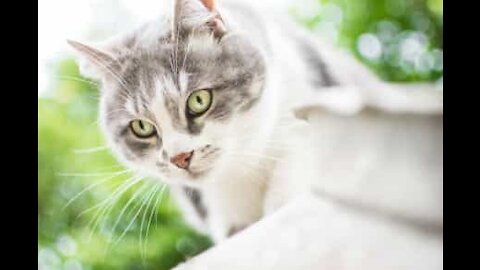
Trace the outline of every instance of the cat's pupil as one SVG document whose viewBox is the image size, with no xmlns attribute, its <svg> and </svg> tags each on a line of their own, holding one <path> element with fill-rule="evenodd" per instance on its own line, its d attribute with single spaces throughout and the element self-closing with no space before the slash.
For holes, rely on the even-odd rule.
<svg viewBox="0 0 480 270">
<path fill-rule="evenodd" d="M 139 125 L 142 130 L 144 130 L 144 125 L 142 121 L 139 121 Z"/>
<path fill-rule="evenodd" d="M 196 96 L 196 100 L 198 104 L 199 103 L 201 105 L 203 105 L 203 102 L 200 96 Z"/>
</svg>

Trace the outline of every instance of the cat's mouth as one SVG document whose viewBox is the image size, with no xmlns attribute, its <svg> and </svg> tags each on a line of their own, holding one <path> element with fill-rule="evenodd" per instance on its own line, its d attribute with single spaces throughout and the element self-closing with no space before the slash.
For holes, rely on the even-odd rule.
<svg viewBox="0 0 480 270">
<path fill-rule="evenodd" d="M 188 181 L 200 181 L 205 178 L 207 178 L 214 169 L 216 164 L 220 158 L 220 148 L 208 146 L 201 149 L 197 151 L 194 151 L 190 158 L 190 164 L 187 166 L 182 168 L 178 168 L 178 166 L 172 165 L 167 167 L 163 167 L 164 172 L 171 178 L 182 178 Z"/>
<path fill-rule="evenodd" d="M 212 171 L 215 166 L 216 161 L 219 159 L 220 149 L 215 147 L 208 147 L 194 153 L 190 166 L 186 169 L 187 173 L 191 176 L 192 179 L 196 179 L 204 177 L 210 172 Z"/>
</svg>

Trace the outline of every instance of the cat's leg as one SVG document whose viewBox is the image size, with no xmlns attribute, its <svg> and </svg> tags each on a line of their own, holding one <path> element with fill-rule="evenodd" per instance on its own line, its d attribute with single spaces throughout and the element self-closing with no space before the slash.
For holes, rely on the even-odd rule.
<svg viewBox="0 0 480 270">
<path fill-rule="evenodd" d="M 314 134 L 311 132 L 311 128 L 307 125 L 297 125 L 289 130 L 288 140 L 289 140 L 288 150 L 283 153 L 282 157 L 278 161 L 272 173 L 268 183 L 268 187 L 264 197 L 263 208 L 264 215 L 270 214 L 289 202 L 296 198 L 306 196 L 311 193 L 311 184 L 318 176 L 317 171 L 318 167 L 315 161 L 316 154 L 312 147 L 312 140 L 315 140 Z"/>
<path fill-rule="evenodd" d="M 261 180 L 252 183 L 252 179 L 247 179 L 246 176 L 239 172 L 236 174 L 232 174 L 224 178 L 224 181 L 216 181 L 204 189 L 205 201 L 209 213 L 208 222 L 210 233 L 215 242 L 220 242 L 237 232 L 260 219 L 262 215 L 263 198 L 265 190 L 265 186 Z"/>
</svg>

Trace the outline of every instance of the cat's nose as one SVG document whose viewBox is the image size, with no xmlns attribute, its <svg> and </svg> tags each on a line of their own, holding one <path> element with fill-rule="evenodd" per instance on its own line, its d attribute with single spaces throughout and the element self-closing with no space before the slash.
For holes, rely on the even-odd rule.
<svg viewBox="0 0 480 270">
<path fill-rule="evenodd" d="M 191 159 L 193 155 L 193 151 L 189 152 L 186 152 L 178 154 L 171 158 L 170 161 L 172 163 L 178 167 L 182 169 L 187 169 L 190 163 Z"/>
</svg>

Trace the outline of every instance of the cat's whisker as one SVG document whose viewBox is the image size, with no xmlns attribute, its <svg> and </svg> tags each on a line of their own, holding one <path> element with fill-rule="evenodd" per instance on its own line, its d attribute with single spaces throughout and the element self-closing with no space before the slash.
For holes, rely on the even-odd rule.
<svg viewBox="0 0 480 270">
<path fill-rule="evenodd" d="M 134 100 L 134 98 L 130 92 L 128 91 L 123 91 L 118 93 L 122 99 L 126 102 L 133 100 Z"/>
<path fill-rule="evenodd" d="M 156 220 L 158 219 L 158 208 L 160 207 L 163 196 L 164 191 L 166 187 L 166 185 L 164 184 L 159 187 L 162 187 L 157 190 L 158 192 L 159 190 L 159 194 L 155 194 L 157 198 L 156 199 L 153 207 L 151 211 L 147 225 L 145 236 L 146 241 L 144 243 L 143 249 L 145 253 L 146 251 L 147 246 L 148 242 L 148 239 L 150 228 L 154 214 L 155 214 Z M 156 226 L 158 226 L 157 220 L 156 222 Z"/>
<path fill-rule="evenodd" d="M 122 168 L 126 168 L 123 165 L 119 164 L 113 164 L 115 165 L 103 166 L 97 168 L 100 169 L 107 169 Z M 132 172 L 132 170 L 130 169 L 124 169 L 129 171 Z M 121 172 L 120 170 L 119 172 Z"/>
<path fill-rule="evenodd" d="M 148 240 L 150 225 L 152 221 L 153 217 L 153 215 L 155 212 L 156 207 L 158 207 L 158 203 L 159 199 L 160 198 L 158 193 L 162 191 L 160 190 L 164 187 L 159 187 L 161 188 L 158 188 L 153 196 L 154 197 L 156 197 L 153 206 L 150 210 L 150 213 L 147 221 L 145 233 L 144 238 L 145 239 L 141 248 L 143 254 L 146 254 Z"/>
<path fill-rule="evenodd" d="M 112 64 L 110 63 L 109 62 L 106 66 L 100 58 L 94 55 L 91 55 L 92 59 L 95 63 L 101 67 L 106 71 L 111 74 L 116 81 L 126 90 L 129 92 L 133 92 L 126 86 L 126 82 L 111 68 L 108 65 Z M 113 61 L 119 63 L 117 62 L 119 61 L 115 60 Z"/>
<path fill-rule="evenodd" d="M 108 150 L 109 149 L 108 146 L 100 146 L 96 147 L 93 147 L 81 149 L 73 149 L 73 152 L 76 154 L 85 154 L 97 152 L 102 151 Z"/>
<path fill-rule="evenodd" d="M 141 104 L 145 109 L 147 111 L 154 111 L 154 109 L 152 107 L 153 104 L 152 104 L 148 102 L 142 102 Z M 147 96 L 148 96 L 148 94 L 144 94 Z"/>
<path fill-rule="evenodd" d="M 176 37 L 177 37 L 175 41 L 176 41 L 175 50 L 175 75 L 178 76 L 178 52 L 180 41 L 180 27 L 178 27 Z"/>
<path fill-rule="evenodd" d="M 77 218 L 86 213 L 94 210 L 98 208 L 98 209 L 94 215 L 91 219 L 87 226 L 89 228 L 90 232 L 88 240 L 90 241 L 93 235 L 93 234 L 101 220 L 103 223 L 105 215 L 110 212 L 112 206 L 114 205 L 115 197 L 114 195 L 109 195 L 105 200 L 86 210 L 85 210 L 77 216 Z M 118 190 L 122 187 L 119 187 L 115 190 Z"/>
<path fill-rule="evenodd" d="M 105 199 L 93 206 L 85 210 L 84 210 L 77 215 L 77 218 L 100 207 L 105 206 L 119 194 L 121 194 L 140 181 L 142 178 L 134 176 L 128 179 L 123 183 L 117 187 L 111 195 Z"/>
<path fill-rule="evenodd" d="M 115 205 L 123 194 L 125 192 L 129 189 L 135 184 L 141 181 L 143 179 L 138 177 L 135 181 L 133 177 L 132 179 L 127 181 L 126 183 L 130 182 L 131 180 L 131 184 L 129 184 L 125 185 L 125 183 L 120 186 L 120 187 L 116 189 L 114 193 L 106 199 L 104 205 L 101 205 L 101 207 L 97 212 L 94 217 L 89 224 L 89 227 L 91 227 L 90 232 L 90 239 L 99 224 L 103 222 L 107 216 L 109 216 Z M 125 187 L 120 190 L 118 189 L 122 187 L 123 186 Z"/>
<path fill-rule="evenodd" d="M 182 69 L 184 69 L 187 58 L 190 51 L 191 45 L 190 41 L 189 43 L 188 41 L 187 46 L 185 52 L 185 53 L 182 65 Z M 193 29 L 191 35 L 192 37 L 195 33 L 195 29 Z"/>
<path fill-rule="evenodd" d="M 124 174 L 130 172 L 129 170 L 125 170 L 125 171 L 119 173 L 103 179 L 97 182 L 93 183 L 89 185 L 78 193 L 68 201 L 62 209 L 62 211 L 66 209 L 66 208 L 83 194 L 88 191 L 110 180 L 115 179 L 116 176 Z"/>
<path fill-rule="evenodd" d="M 131 230 L 130 229 L 133 225 L 138 216 L 141 212 L 141 211 L 145 205 L 145 201 L 143 200 L 142 200 L 139 207 L 137 211 L 133 217 L 130 222 L 119 237 L 113 244 L 112 247 L 119 243 L 125 235 L 127 231 Z M 150 192 L 152 192 L 151 190 Z"/>
<path fill-rule="evenodd" d="M 98 95 L 87 95 L 87 97 L 88 99 L 98 101 L 96 102 L 100 101 L 100 98 L 102 98 Z"/>
<path fill-rule="evenodd" d="M 110 172 L 106 172 L 90 173 L 57 173 L 58 176 L 73 177 L 87 177 L 106 176 L 117 175 L 124 174 L 127 172 L 131 172 L 131 170 L 126 169 L 126 170 Z"/>
<path fill-rule="evenodd" d="M 140 187 L 138 188 L 123 207 L 117 218 L 114 223 L 114 224 L 111 229 L 114 233 L 124 215 L 128 208 L 148 187 L 149 186 L 145 183 Z M 110 237 L 108 241 L 109 245 L 112 241 L 113 237 Z"/>
<path fill-rule="evenodd" d="M 91 126 L 95 126 L 94 125 L 98 127 L 100 123 L 100 121 L 101 120 L 97 119 L 96 120 L 90 123 L 89 122 L 89 127 Z"/>
<path fill-rule="evenodd" d="M 158 218 L 159 208 L 162 204 L 165 193 L 168 193 L 169 191 L 166 184 L 164 184 L 159 197 L 160 197 L 160 200 L 159 205 L 155 210 L 155 214 L 156 218 L 155 222 L 155 226 L 158 226 Z"/>
<path fill-rule="evenodd" d="M 149 207 L 155 195 L 161 187 L 162 186 L 156 185 L 155 185 L 151 193 L 147 198 L 146 206 L 143 212 L 143 213 L 140 226 L 139 241 L 139 247 L 142 259 L 145 263 L 145 260 L 146 250 L 142 248 L 145 246 L 144 243 L 146 240 L 146 234 L 145 236 L 143 235 L 145 222 L 146 220 Z M 151 212 L 153 211 L 152 209 Z"/>
<path fill-rule="evenodd" d="M 73 81 L 82 82 L 98 87 L 100 86 L 100 83 L 83 78 L 79 77 L 63 75 L 61 76 L 55 76 L 56 79 L 63 80 L 68 80 Z"/>
<path fill-rule="evenodd" d="M 123 112 L 121 113 L 126 113 L 130 114 L 130 113 L 127 109 L 123 108 L 118 108 L 120 109 L 110 110 L 106 113 L 105 112 L 105 116 L 109 117 L 111 116 L 115 116 L 117 114 Z"/>
</svg>

